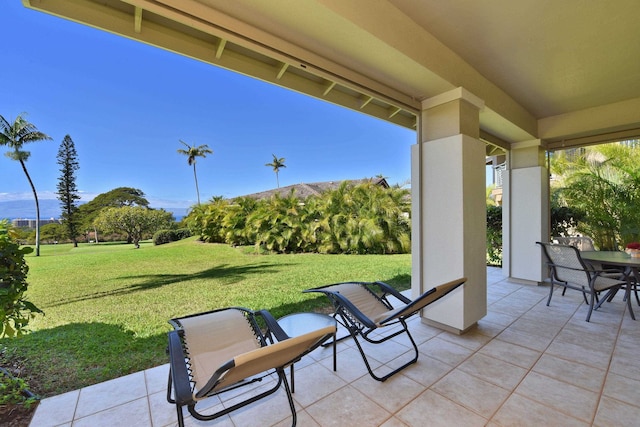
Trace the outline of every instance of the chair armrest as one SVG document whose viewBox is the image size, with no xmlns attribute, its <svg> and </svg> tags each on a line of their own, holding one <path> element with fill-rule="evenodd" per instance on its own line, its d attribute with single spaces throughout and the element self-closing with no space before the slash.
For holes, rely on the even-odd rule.
<svg viewBox="0 0 640 427">
<path fill-rule="evenodd" d="M 168 335 L 169 344 L 168 347 L 170 363 L 170 373 L 174 390 L 175 400 L 178 405 L 186 405 L 193 402 L 193 398 L 189 376 L 185 361 L 185 357 L 180 336 L 178 331 L 170 331 Z"/>
<path fill-rule="evenodd" d="M 380 290 L 384 292 L 385 295 L 389 294 L 393 296 L 401 301 L 406 304 L 409 304 L 412 300 L 408 298 L 396 290 L 396 289 L 389 285 L 383 282 L 377 281 L 372 284 L 378 286 Z"/>
<path fill-rule="evenodd" d="M 320 288 L 314 288 L 302 291 L 305 293 L 310 292 L 318 292 L 323 293 L 333 302 L 336 311 L 343 309 L 345 309 L 361 323 L 369 328 L 377 328 L 376 324 L 369 318 L 365 315 L 354 305 L 346 298 L 342 295 L 340 293 L 327 290 Z"/>
<path fill-rule="evenodd" d="M 255 313 L 259 315 L 264 319 L 267 327 L 267 331 L 266 335 L 270 338 L 273 334 L 277 341 L 282 341 L 290 338 L 281 327 L 276 320 L 269 311 L 263 309 Z"/>
</svg>

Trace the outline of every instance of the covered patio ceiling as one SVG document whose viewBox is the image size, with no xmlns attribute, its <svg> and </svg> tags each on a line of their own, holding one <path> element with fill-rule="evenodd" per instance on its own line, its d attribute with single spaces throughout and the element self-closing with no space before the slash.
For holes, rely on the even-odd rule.
<svg viewBox="0 0 640 427">
<path fill-rule="evenodd" d="M 415 128 L 422 101 L 461 86 L 486 102 L 480 116 L 481 138 L 488 143 L 487 155 L 509 148 L 513 143 L 542 138 L 550 150 L 640 136 L 640 4 L 637 0 L 587 1 L 495 0 L 490 2 L 473 0 L 34 0 L 22 0 L 25 6 L 57 15 L 238 72 L 410 128 Z"/>
</svg>

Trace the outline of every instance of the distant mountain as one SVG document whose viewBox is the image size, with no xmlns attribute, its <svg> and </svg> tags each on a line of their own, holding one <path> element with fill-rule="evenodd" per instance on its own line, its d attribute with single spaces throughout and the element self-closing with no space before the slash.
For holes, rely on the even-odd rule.
<svg viewBox="0 0 640 427">
<path fill-rule="evenodd" d="M 31 200 L 17 200 L 15 201 L 0 201 L 0 218 L 17 219 L 19 218 L 32 219 L 36 217 L 35 201 Z M 40 210 L 40 219 L 59 218 L 61 214 L 60 203 L 57 199 L 46 199 L 39 200 Z M 177 221 L 180 221 L 187 213 L 188 208 L 164 208 L 167 212 L 172 212 Z"/>
</svg>

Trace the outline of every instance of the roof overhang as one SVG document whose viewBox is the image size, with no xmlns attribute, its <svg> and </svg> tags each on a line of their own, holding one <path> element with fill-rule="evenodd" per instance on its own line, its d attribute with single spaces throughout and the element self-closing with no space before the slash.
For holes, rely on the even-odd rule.
<svg viewBox="0 0 640 427">
<path fill-rule="evenodd" d="M 549 99 L 528 109 L 503 89 L 513 82 L 505 80 L 490 80 L 479 71 L 484 64 L 469 62 L 459 54 L 463 49 L 452 40 L 448 46 L 431 33 L 439 28 L 427 28 L 419 14 L 450 6 L 459 16 L 445 16 L 459 32 L 484 31 L 488 38 L 501 29 L 474 26 L 477 20 L 471 16 L 498 14 L 502 5 L 489 6 L 463 0 L 441 3 L 432 1 L 394 0 L 371 3 L 367 0 L 266 0 L 262 1 L 238 0 L 23 0 L 24 5 L 142 42 L 284 87 L 411 129 L 416 129 L 421 101 L 462 86 L 483 100 L 485 106 L 480 114 L 481 138 L 488 143 L 488 155 L 508 150 L 512 143 L 543 138 L 551 147 L 584 144 L 594 140 L 605 141 L 618 136 L 640 136 L 640 95 L 637 84 L 630 86 L 629 99 L 544 117 L 540 111 L 561 111 L 562 100 Z M 506 74 L 512 81 L 527 67 L 546 70 L 533 60 L 518 65 L 522 68 Z M 627 71 L 632 76 L 639 73 L 635 58 Z M 634 31 L 624 43 L 638 42 L 639 31 Z M 466 21 L 458 8 L 463 6 L 472 13 Z M 527 80 L 522 79 L 521 85 L 515 93 L 527 92 Z M 439 37 L 447 41 L 447 34 L 440 29 Z M 568 31 L 581 22 L 567 23 Z M 562 52 L 549 51 L 549 55 L 557 55 Z M 500 53 L 509 58 L 509 50 Z M 541 26 L 539 32 L 548 30 Z"/>
</svg>

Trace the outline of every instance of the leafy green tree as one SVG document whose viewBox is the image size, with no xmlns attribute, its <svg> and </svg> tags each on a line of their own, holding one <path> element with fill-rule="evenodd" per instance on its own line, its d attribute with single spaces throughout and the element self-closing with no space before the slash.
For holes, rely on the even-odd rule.
<svg viewBox="0 0 640 427">
<path fill-rule="evenodd" d="M 207 154 L 211 154 L 214 152 L 206 144 L 198 146 L 191 146 L 181 140 L 179 142 L 184 145 L 188 149 L 179 149 L 176 151 L 180 154 L 186 155 L 188 159 L 188 164 L 193 167 L 194 177 L 197 195 L 198 206 L 200 204 L 200 200 L 198 183 L 196 171 L 196 163 L 197 157 L 205 158 Z"/>
<path fill-rule="evenodd" d="M 57 186 L 57 190 L 58 198 L 61 202 L 62 214 L 62 222 L 66 229 L 68 238 L 73 242 L 75 248 L 78 246 L 77 239 L 79 228 L 78 206 L 77 201 L 80 200 L 76 183 L 76 172 L 79 168 L 79 164 L 77 158 L 77 154 L 74 143 L 70 136 L 66 135 L 61 144 L 57 156 L 57 162 L 60 167 L 60 175 Z"/>
<path fill-rule="evenodd" d="M 44 313 L 32 303 L 24 298 L 28 287 L 27 276 L 29 268 L 23 257 L 34 249 L 27 247 L 21 248 L 19 244 L 15 242 L 15 236 L 8 220 L 0 220 L 0 338 L 19 336 L 24 333 L 29 322 L 37 313 Z"/>
<path fill-rule="evenodd" d="M 272 154 L 274 160 L 270 163 L 265 164 L 265 166 L 272 167 L 274 172 L 275 172 L 277 181 L 277 188 L 279 188 L 279 170 L 282 168 L 286 168 L 285 162 L 285 158 L 279 158 L 274 154 Z"/>
<path fill-rule="evenodd" d="M 19 162 L 25 174 L 33 192 L 36 206 L 36 256 L 40 256 L 40 238 L 39 234 L 40 224 L 40 210 L 38 198 L 36 190 L 25 164 L 31 153 L 22 149 L 25 144 L 45 140 L 51 140 L 51 137 L 37 130 L 35 126 L 24 119 L 22 115 L 18 116 L 13 123 L 8 122 L 4 117 L 0 115 L 0 146 L 7 146 L 10 150 L 5 154 L 10 158 Z"/>
<path fill-rule="evenodd" d="M 42 226 L 41 229 L 41 240 L 46 242 L 53 243 L 59 242 L 64 240 L 68 235 L 68 229 L 64 225 L 56 223 L 50 223 Z"/>
<path fill-rule="evenodd" d="M 79 206 L 79 215 L 81 218 L 81 227 L 86 237 L 92 229 L 96 234 L 96 242 L 98 239 L 97 230 L 94 226 L 94 222 L 102 209 L 109 207 L 120 207 L 131 206 L 148 207 L 149 203 L 145 196 L 144 192 L 139 189 L 128 187 L 119 187 L 105 193 L 101 193 L 92 200 L 85 204 Z"/>
<path fill-rule="evenodd" d="M 170 227 L 174 221 L 173 215 L 169 212 L 162 210 L 149 209 L 141 207 L 125 206 L 118 208 L 106 208 L 101 210 L 95 221 L 97 227 L 108 232 L 123 233 L 130 237 L 133 244 L 138 248 L 141 240 L 146 236 L 152 236 L 156 231 Z"/>
</svg>

